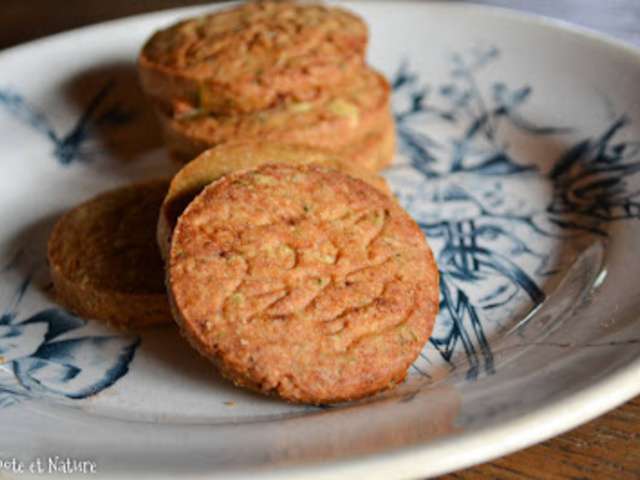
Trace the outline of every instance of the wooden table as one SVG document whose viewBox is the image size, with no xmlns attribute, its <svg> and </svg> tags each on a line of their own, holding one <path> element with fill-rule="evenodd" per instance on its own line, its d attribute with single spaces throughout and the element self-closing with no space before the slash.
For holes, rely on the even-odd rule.
<svg viewBox="0 0 640 480">
<path fill-rule="evenodd" d="M 604 479 L 611 480 L 640 479 L 640 396 L 596 420 L 563 435 L 509 456 L 459 472 L 446 475 L 442 479 Z M 63 8 L 61 2 L 49 0 L 3 0 L 0 21 L 0 49 L 41 36 L 87 24 L 143 12 L 185 5 L 207 3 L 200 0 L 106 0 L 65 0 Z M 476 2 L 514 8 L 563 19 L 604 32 L 640 46 L 640 0 L 476 0 Z"/>
</svg>

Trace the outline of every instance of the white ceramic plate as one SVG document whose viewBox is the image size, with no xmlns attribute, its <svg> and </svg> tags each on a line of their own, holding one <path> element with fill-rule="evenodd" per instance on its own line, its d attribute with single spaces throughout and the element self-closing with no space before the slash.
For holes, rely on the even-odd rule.
<svg viewBox="0 0 640 480">
<path fill-rule="evenodd" d="M 370 61 L 392 79 L 399 141 L 396 163 L 386 174 L 403 204 L 423 227 L 437 255 L 442 275 L 442 304 L 436 330 L 405 384 L 395 391 L 359 404 L 321 408 L 293 406 L 238 390 L 222 380 L 169 327 L 148 331 L 137 337 L 123 335 L 67 313 L 53 303 L 45 259 L 45 240 L 56 215 L 99 191 L 137 179 L 168 174 L 172 168 L 135 81 L 134 59 L 142 42 L 154 30 L 200 10 L 178 10 L 113 22 L 53 37 L 3 52 L 0 56 L 0 219 L 0 458 L 21 461 L 24 468 L 62 469 L 63 460 L 88 461 L 104 476 L 145 473 L 155 478 L 180 473 L 183 477 L 253 477 L 257 471 L 271 477 L 399 478 L 432 475 L 493 458 L 559 433 L 610 409 L 640 392 L 640 255 L 637 250 L 640 239 L 640 54 L 629 47 L 548 21 L 494 9 L 459 4 L 363 3 L 348 5 L 365 17 L 371 27 Z"/>
</svg>

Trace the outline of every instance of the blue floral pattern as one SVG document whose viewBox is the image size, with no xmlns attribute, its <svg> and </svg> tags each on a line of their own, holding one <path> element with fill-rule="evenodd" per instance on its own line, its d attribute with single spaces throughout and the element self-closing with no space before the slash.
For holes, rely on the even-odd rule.
<svg viewBox="0 0 640 480">
<path fill-rule="evenodd" d="M 608 222 L 640 217 L 639 191 L 628 189 L 627 178 L 640 170 L 639 143 L 618 141 L 616 137 L 631 122 L 627 116 L 617 117 L 599 136 L 586 138 L 566 150 L 548 170 L 514 157 L 503 129 L 533 138 L 558 137 L 575 132 L 565 126 L 537 125 L 521 112 L 533 93 L 533 87 L 526 85 L 512 88 L 503 82 L 493 82 L 488 92 L 481 89 L 478 75 L 500 58 L 500 50 L 493 48 L 471 50 L 467 55 L 456 54 L 451 57 L 450 82 L 436 88 L 422 85 L 418 76 L 405 62 L 393 78 L 394 107 L 401 158 L 387 174 L 399 199 L 422 227 L 434 248 L 441 275 L 441 310 L 431 345 L 445 361 L 451 363 L 458 351 L 463 351 L 468 362 L 467 379 L 475 379 L 482 373 L 494 373 L 494 359 L 486 331 L 498 307 L 513 314 L 508 308 L 521 304 L 524 296 L 530 312 L 546 299 L 538 280 L 555 273 L 558 268 L 550 252 L 549 241 L 577 234 L 605 235 Z M 536 197 L 543 199 L 544 204 L 536 203 Z"/>
<path fill-rule="evenodd" d="M 640 217 L 640 192 L 629 187 L 629 178 L 640 171 L 640 143 L 618 140 L 632 120 L 624 114 L 617 117 L 597 135 L 588 136 L 572 145 L 548 167 L 522 160 L 508 143 L 508 130 L 534 139 L 559 138 L 577 133 L 572 127 L 540 125 L 530 120 L 524 111 L 534 92 L 529 84 L 514 88 L 498 80 L 486 88 L 477 78 L 501 57 L 498 48 L 486 48 L 451 56 L 450 81 L 436 87 L 422 84 L 418 75 L 405 62 L 392 78 L 394 109 L 401 157 L 386 173 L 399 199 L 425 231 L 436 254 L 441 276 L 440 315 L 430 344 L 412 368 L 427 378 L 435 357 L 454 367 L 459 357 L 465 359 L 468 380 L 496 371 L 488 330 L 500 322 L 494 312 L 501 311 L 510 318 L 526 315 L 547 298 L 541 281 L 563 270 L 552 252 L 566 236 L 606 236 L 608 223 Z M 47 308 L 30 315 L 20 315 L 19 308 L 33 280 L 30 275 L 17 286 L 12 300 L 0 317 L 0 407 L 10 406 L 26 398 L 43 397 L 79 400 L 101 392 L 126 375 L 140 341 L 139 337 L 96 333 L 86 328 L 90 323 L 60 308 Z M 53 143 L 52 155 L 62 166 L 90 158 L 84 148 L 95 125 L 125 125 L 134 115 L 112 97 L 114 82 L 109 80 L 94 96 L 70 130 L 60 135 L 45 114 L 12 89 L 0 89 L 0 108 Z M 0 269 L 0 276 L 12 270 L 14 260 Z M 528 198 L 533 190 L 537 199 L 544 199 L 542 204 Z"/>
<path fill-rule="evenodd" d="M 82 399 L 98 393 L 113 384 L 126 374 L 140 341 L 137 337 L 121 335 L 96 335 L 83 330 L 88 322 L 60 308 L 48 308 L 21 319 L 19 307 L 31 284 L 31 274 L 17 288 L 10 306 L 0 316 L 0 407 L 12 405 L 25 398 L 50 397 L 70 399 Z M 13 268 L 15 262 L 11 262 L 0 271 L 3 275 Z"/>
<path fill-rule="evenodd" d="M 107 102 L 115 86 L 115 80 L 109 80 L 95 94 L 70 130 L 61 135 L 52 124 L 47 115 L 38 108 L 32 105 L 20 94 L 9 88 L 0 88 L 0 106 L 18 121 L 30 127 L 36 132 L 46 137 L 53 145 L 52 155 L 61 165 L 67 165 L 79 160 L 88 160 L 93 152 L 83 150 L 83 148 L 90 135 L 92 126 L 105 125 L 117 126 L 129 123 L 132 118 L 133 114 L 118 102 Z"/>
</svg>

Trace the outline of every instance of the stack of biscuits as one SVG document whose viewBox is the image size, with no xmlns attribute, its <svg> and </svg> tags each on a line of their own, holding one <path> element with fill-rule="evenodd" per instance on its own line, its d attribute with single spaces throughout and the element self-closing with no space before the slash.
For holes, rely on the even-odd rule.
<svg viewBox="0 0 640 480">
<path fill-rule="evenodd" d="M 367 30 L 363 21 L 344 10 L 311 4 L 263 2 L 241 5 L 219 13 L 185 21 L 155 34 L 141 51 L 140 66 L 141 80 L 161 119 L 171 153 L 187 164 L 170 180 L 158 180 L 124 187 L 99 195 L 62 216 L 50 236 L 48 257 L 59 301 L 78 314 L 127 328 L 177 322 L 183 336 L 224 375 L 238 385 L 296 402 L 325 403 L 357 399 L 394 386 L 402 380 L 430 336 L 438 308 L 438 269 L 419 225 L 396 203 L 385 180 L 375 172 L 391 162 L 394 148 L 394 128 L 389 109 L 389 88 L 385 78 L 364 64 Z"/>
<path fill-rule="evenodd" d="M 139 73 L 143 88 L 153 104 L 162 125 L 168 148 L 176 159 L 187 162 L 206 149 L 225 143 L 253 140 L 312 147 L 340 155 L 373 170 L 379 170 L 391 162 L 395 143 L 393 122 L 389 106 L 390 88 L 386 79 L 366 64 L 365 57 L 368 40 L 367 26 L 362 19 L 340 8 L 314 4 L 266 1 L 249 3 L 227 10 L 181 22 L 154 34 L 142 49 L 139 59 Z"/>
</svg>

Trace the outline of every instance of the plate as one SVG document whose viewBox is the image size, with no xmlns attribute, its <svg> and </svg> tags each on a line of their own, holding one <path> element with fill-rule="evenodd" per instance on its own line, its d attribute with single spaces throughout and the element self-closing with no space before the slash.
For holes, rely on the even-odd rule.
<svg viewBox="0 0 640 480">
<path fill-rule="evenodd" d="M 70 469 L 112 476 L 145 473 L 157 478 L 179 473 L 182 478 L 287 477 L 401 478 L 434 475 L 493 458 L 565 431 L 612 408 L 640 392 L 640 287 L 638 283 L 640 227 L 640 54 L 630 47 L 556 22 L 486 7 L 443 3 L 356 2 L 349 5 L 371 24 L 370 62 L 390 77 L 399 143 L 394 165 L 385 172 L 399 199 L 425 231 L 436 254 L 441 274 L 441 311 L 434 334 L 403 385 L 392 392 L 354 404 L 315 407 L 295 406 L 235 389 L 215 375 L 170 326 L 128 336 L 62 310 L 54 301 L 44 253 L 48 232 L 59 213 L 98 192 L 139 179 L 167 175 L 174 171 L 137 84 L 134 63 L 137 51 L 152 31 L 203 9 L 176 10 L 107 23 L 51 37 L 3 52 L 0 56 L 0 203 L 2 207 L 0 230 L 0 451 L 3 474 L 65 473 Z"/>
</svg>

